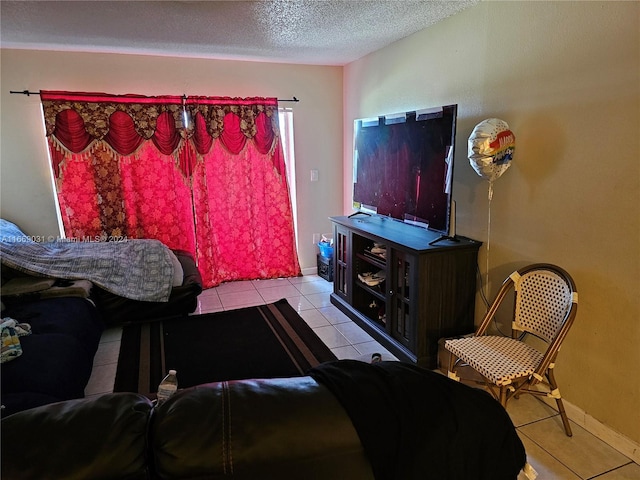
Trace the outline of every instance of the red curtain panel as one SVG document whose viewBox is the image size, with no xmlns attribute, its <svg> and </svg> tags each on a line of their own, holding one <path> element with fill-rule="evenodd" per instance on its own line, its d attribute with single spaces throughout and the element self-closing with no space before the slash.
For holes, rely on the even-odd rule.
<svg viewBox="0 0 640 480">
<path fill-rule="evenodd" d="M 41 92 L 44 120 L 63 223 L 67 237 L 80 241 L 128 238 L 156 238 L 172 249 L 187 250 L 196 256 L 206 288 L 231 280 L 286 277 L 300 275 L 294 235 L 293 220 L 282 147 L 279 140 L 277 100 L 266 98 L 195 97 L 123 95 L 68 92 Z"/>
</svg>

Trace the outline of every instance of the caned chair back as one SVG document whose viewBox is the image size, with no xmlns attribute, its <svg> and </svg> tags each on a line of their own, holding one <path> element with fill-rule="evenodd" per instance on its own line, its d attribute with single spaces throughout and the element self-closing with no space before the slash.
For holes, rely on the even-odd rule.
<svg viewBox="0 0 640 480">
<path fill-rule="evenodd" d="M 557 267 L 543 264 L 522 272 L 515 272 L 511 275 L 516 293 L 513 329 L 530 333 L 550 343 L 554 340 L 568 319 L 574 300 L 574 290 L 573 283 L 566 273 L 562 271 Z"/>
</svg>

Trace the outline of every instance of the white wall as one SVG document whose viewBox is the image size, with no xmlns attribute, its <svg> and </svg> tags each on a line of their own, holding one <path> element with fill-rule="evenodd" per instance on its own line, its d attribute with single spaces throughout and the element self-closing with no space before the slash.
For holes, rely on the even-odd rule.
<svg viewBox="0 0 640 480">
<path fill-rule="evenodd" d="M 458 233 L 485 242 L 478 264 L 486 280 L 489 221 L 488 183 L 475 174 L 467 159 L 467 140 L 474 126 L 485 118 L 496 117 L 507 121 L 516 136 L 516 149 L 511 168 L 495 182 L 491 213 L 489 264 L 490 291 L 493 295 L 504 278 L 514 269 L 532 262 L 554 262 L 573 274 L 581 297 L 577 320 L 558 359 L 557 375 L 564 398 L 604 424 L 639 444 L 640 364 L 640 7 L 639 2 L 485 2 L 346 66 L 344 80 L 345 123 L 344 164 L 344 213 L 351 213 L 351 176 L 352 123 L 355 118 L 453 103 L 459 104 L 453 193 L 457 204 Z M 478 297 L 477 317 L 484 312 Z"/>
<path fill-rule="evenodd" d="M 294 109 L 299 237 L 300 241 L 299 257 L 302 269 L 316 268 L 316 248 L 312 243 L 312 234 L 330 232 L 329 216 L 341 210 L 342 100 L 342 68 L 245 62 L 202 60 L 170 57 L 5 50 L 1 51 L 1 137 L 0 157 L 1 189 L 0 216 L 19 224 L 28 234 L 50 236 L 59 233 L 38 96 L 9 95 L 9 90 L 57 90 L 102 92 L 120 94 L 169 95 L 270 96 L 286 99 L 296 96 L 301 102 L 282 104 Z M 310 182 L 310 169 L 319 169 L 319 182 Z"/>
</svg>

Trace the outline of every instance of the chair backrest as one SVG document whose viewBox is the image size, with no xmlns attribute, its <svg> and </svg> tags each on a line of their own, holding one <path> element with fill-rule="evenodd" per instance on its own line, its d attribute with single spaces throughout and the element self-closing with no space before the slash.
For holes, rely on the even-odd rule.
<svg viewBox="0 0 640 480">
<path fill-rule="evenodd" d="M 566 322 L 573 319 L 577 305 L 577 292 L 572 278 L 566 271 L 554 265 L 546 264 L 534 264 L 514 272 L 509 278 L 513 281 L 516 294 L 513 324 L 514 330 L 528 332 L 544 340 L 548 343 L 552 343 L 558 336 Z"/>
</svg>

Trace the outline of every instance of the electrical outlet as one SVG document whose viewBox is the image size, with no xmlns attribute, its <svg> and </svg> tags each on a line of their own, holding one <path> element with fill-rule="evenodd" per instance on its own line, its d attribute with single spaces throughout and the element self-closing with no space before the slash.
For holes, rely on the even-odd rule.
<svg viewBox="0 0 640 480">
<path fill-rule="evenodd" d="M 312 169 L 311 172 L 311 181 L 313 182 L 317 182 L 318 180 L 319 173 L 317 169 Z"/>
<path fill-rule="evenodd" d="M 314 233 L 313 236 L 313 244 L 316 245 L 321 241 L 321 238 L 322 234 L 318 233 Z"/>
</svg>

